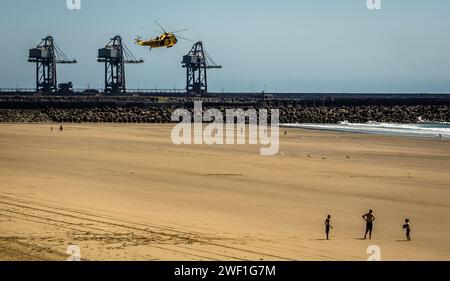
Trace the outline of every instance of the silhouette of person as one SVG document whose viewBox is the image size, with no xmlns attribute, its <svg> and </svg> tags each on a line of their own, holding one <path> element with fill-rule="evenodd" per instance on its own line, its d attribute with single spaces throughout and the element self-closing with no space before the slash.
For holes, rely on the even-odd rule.
<svg viewBox="0 0 450 281">
<path fill-rule="evenodd" d="M 373 221 L 375 220 L 375 216 L 373 214 L 373 210 L 368 210 L 370 211 L 362 216 L 362 217 L 366 222 L 366 229 L 364 237 L 364 239 L 366 239 L 368 232 L 369 234 L 369 239 L 371 239 L 373 227 Z"/>
<path fill-rule="evenodd" d="M 327 215 L 327 217 L 325 221 L 325 227 L 326 239 L 329 240 L 329 233 L 331 228 L 334 228 L 331 225 L 331 220 L 330 222 L 331 216 L 329 215 Z"/>
<path fill-rule="evenodd" d="M 63 126 L 61 124 L 59 128 L 60 132 L 63 132 Z"/>
<path fill-rule="evenodd" d="M 403 224 L 403 229 L 405 229 L 405 231 L 406 237 L 408 241 L 411 241 L 410 233 L 411 231 L 409 221 L 409 219 L 405 219 L 405 224 Z"/>
</svg>

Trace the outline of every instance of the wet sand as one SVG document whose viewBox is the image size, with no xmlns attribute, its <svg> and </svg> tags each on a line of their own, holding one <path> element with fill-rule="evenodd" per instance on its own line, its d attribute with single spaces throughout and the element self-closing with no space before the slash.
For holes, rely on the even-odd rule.
<svg viewBox="0 0 450 281">
<path fill-rule="evenodd" d="M 98 124 L 66 125 L 64 132 L 50 131 L 50 124 L 0 124 L 0 260 L 67 260 L 66 248 L 71 244 L 80 246 L 82 260 L 367 260 L 366 248 L 370 245 L 379 245 L 382 260 L 450 260 L 450 222 L 447 218 L 450 211 L 450 141 L 288 129 L 288 135 L 281 134 L 280 154 L 275 156 L 259 156 L 259 146 L 249 145 L 211 146 L 204 145 L 174 146 L 170 140 L 170 125 L 106 125 Z M 361 217 L 369 208 L 374 209 L 376 219 L 373 240 L 361 240 L 365 226 Z M 330 241 L 325 241 L 323 223 L 327 214 L 331 214 L 334 227 Z M 413 242 L 406 242 L 402 228 L 403 221 L 407 216 L 411 221 Z"/>
</svg>

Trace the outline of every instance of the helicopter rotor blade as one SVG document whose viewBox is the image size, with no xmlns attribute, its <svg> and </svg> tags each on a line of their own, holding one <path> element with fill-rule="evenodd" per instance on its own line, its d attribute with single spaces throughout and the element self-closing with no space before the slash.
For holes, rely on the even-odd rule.
<svg viewBox="0 0 450 281">
<path fill-rule="evenodd" d="M 189 30 L 187 27 L 186 29 L 182 29 L 170 32 L 171 33 L 173 34 L 181 32 L 188 31 Z"/>
<path fill-rule="evenodd" d="M 142 29 L 153 32 L 157 34 L 160 34 L 161 31 L 145 27 L 141 26 L 138 27 L 141 29 Z"/>
<path fill-rule="evenodd" d="M 161 26 L 157 20 L 155 20 L 155 22 L 161 29 L 164 33 L 167 33 L 167 31 Z"/>
<path fill-rule="evenodd" d="M 182 39 L 190 42 L 194 42 L 194 40 L 193 40 L 179 36 L 176 36 L 176 38 Z"/>
</svg>

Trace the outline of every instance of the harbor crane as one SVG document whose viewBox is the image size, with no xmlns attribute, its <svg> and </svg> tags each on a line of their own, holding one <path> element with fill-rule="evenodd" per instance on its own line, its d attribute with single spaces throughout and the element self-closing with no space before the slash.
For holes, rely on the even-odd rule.
<svg viewBox="0 0 450 281">
<path fill-rule="evenodd" d="M 136 59 L 129 49 L 123 44 L 121 36 L 117 35 L 111 39 L 111 40 L 105 47 L 98 50 L 98 62 L 104 63 L 105 67 L 104 71 L 105 73 L 105 93 L 108 94 L 125 93 L 126 91 L 125 64 L 139 64 L 144 62 L 143 59 Z"/>
<path fill-rule="evenodd" d="M 207 77 L 207 69 L 214 69 L 222 68 L 222 66 L 216 64 L 214 60 L 211 57 L 205 50 L 201 41 L 197 41 L 193 46 L 190 51 L 187 55 L 183 56 L 182 65 L 183 68 L 186 68 L 186 90 L 187 94 L 194 95 L 200 95 L 207 94 L 208 90 Z"/>
<path fill-rule="evenodd" d="M 70 60 L 62 51 L 55 42 L 52 36 L 47 36 L 46 38 L 42 39 L 41 43 L 35 48 L 29 49 L 29 55 L 28 62 L 36 63 L 36 92 L 53 93 L 58 90 L 57 77 L 56 64 L 74 64 L 78 62 L 74 59 Z"/>
</svg>

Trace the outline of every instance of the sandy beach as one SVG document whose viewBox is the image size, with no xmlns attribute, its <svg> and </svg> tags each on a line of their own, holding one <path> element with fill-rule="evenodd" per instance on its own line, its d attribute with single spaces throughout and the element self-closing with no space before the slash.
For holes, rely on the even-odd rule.
<svg viewBox="0 0 450 281">
<path fill-rule="evenodd" d="M 205 145 L 173 145 L 170 139 L 171 125 L 66 124 L 64 132 L 50 131 L 50 124 L 0 124 L 0 260 L 66 260 L 69 256 L 65 251 L 70 244 L 80 247 L 82 260 L 367 260 L 369 254 L 365 251 L 370 244 L 380 246 L 382 260 L 450 260 L 450 141 L 441 140 L 290 129 L 280 136 L 280 153 L 275 156 L 260 156 L 258 145 L 209 146 Z M 361 217 L 370 207 L 376 217 L 373 240 L 363 240 L 364 223 Z M 324 221 L 327 214 L 331 214 L 333 227 L 330 241 L 324 240 Z M 402 227 L 406 217 L 411 219 L 412 241 L 407 243 Z"/>
</svg>

